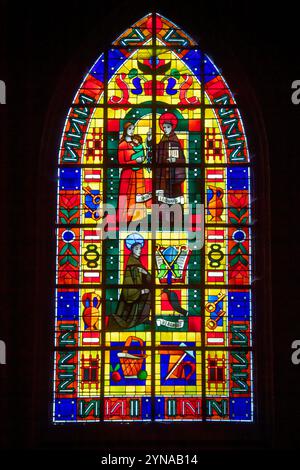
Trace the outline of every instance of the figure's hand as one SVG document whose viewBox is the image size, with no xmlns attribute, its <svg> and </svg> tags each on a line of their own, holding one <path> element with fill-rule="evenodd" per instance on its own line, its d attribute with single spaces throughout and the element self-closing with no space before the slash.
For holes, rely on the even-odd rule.
<svg viewBox="0 0 300 470">
<path fill-rule="evenodd" d="M 138 267 L 138 271 L 143 274 L 147 275 L 148 273 L 146 270 L 141 267 Z"/>
<path fill-rule="evenodd" d="M 138 157 L 138 159 L 137 157 L 135 161 L 139 163 L 142 163 L 144 161 L 144 157 Z"/>
<path fill-rule="evenodd" d="M 149 129 L 148 133 L 147 131 L 147 138 L 148 140 L 152 140 L 152 129 Z"/>
<path fill-rule="evenodd" d="M 151 291 L 149 289 L 142 289 L 141 294 L 147 294 Z"/>
</svg>

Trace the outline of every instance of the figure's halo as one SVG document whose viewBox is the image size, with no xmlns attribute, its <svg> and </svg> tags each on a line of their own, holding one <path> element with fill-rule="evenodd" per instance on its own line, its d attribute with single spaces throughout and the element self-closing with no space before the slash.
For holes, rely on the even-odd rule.
<svg viewBox="0 0 300 470">
<path fill-rule="evenodd" d="M 128 248 L 130 251 L 133 244 L 138 243 L 143 247 L 145 242 L 143 237 L 138 233 L 132 233 L 126 237 L 125 243 L 127 248 Z"/>
<path fill-rule="evenodd" d="M 159 125 L 161 130 L 163 130 L 163 124 L 168 123 L 172 125 L 172 130 L 174 131 L 176 128 L 178 123 L 178 119 L 176 115 L 172 113 L 168 112 L 166 112 L 161 115 L 159 119 Z"/>
</svg>

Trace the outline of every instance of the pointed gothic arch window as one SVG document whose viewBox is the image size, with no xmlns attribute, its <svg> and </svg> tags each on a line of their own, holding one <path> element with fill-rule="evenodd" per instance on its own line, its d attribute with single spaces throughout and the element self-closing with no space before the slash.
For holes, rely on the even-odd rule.
<svg viewBox="0 0 300 470">
<path fill-rule="evenodd" d="M 251 166 L 242 120 L 234 98 L 226 82 L 212 61 L 186 33 L 161 15 L 151 13 L 140 20 L 119 37 L 96 61 L 83 81 L 71 105 L 63 131 L 59 155 L 57 214 L 57 271 L 53 422 L 145 421 L 228 421 L 251 422 L 255 419 L 253 403 L 252 323 L 251 268 Z"/>
</svg>

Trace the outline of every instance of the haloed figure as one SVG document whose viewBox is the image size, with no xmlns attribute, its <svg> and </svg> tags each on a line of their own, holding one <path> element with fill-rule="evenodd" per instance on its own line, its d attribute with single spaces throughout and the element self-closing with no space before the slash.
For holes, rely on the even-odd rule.
<svg viewBox="0 0 300 470">
<path fill-rule="evenodd" d="M 160 128 L 163 132 L 163 136 L 157 146 L 157 151 L 155 175 L 156 197 L 158 204 L 173 206 L 174 205 L 180 205 L 181 219 L 176 222 L 182 224 L 182 209 L 184 202 L 184 193 L 183 184 L 186 178 L 185 161 L 185 157 L 179 140 L 175 132 L 178 122 L 177 117 L 172 113 L 167 112 L 161 115 L 159 121 Z M 175 228 L 174 225 L 175 221 L 174 217 L 174 213 L 162 210 L 159 215 L 161 224 L 165 227 Z M 148 143 L 151 138 L 148 134 Z"/>
<path fill-rule="evenodd" d="M 165 113 L 160 116 L 159 123 L 160 127 L 164 134 L 158 145 L 157 152 L 157 162 L 158 166 L 156 172 L 156 190 L 161 192 L 162 195 L 167 198 L 178 199 L 174 202 L 179 202 L 179 198 L 183 198 L 183 183 L 186 178 L 186 174 L 184 166 L 185 162 L 184 154 L 179 140 L 175 132 L 178 122 L 177 117 L 171 113 Z"/>
<path fill-rule="evenodd" d="M 118 304 L 116 313 L 111 317 L 108 329 L 112 331 L 118 331 L 131 328 L 141 324 L 147 325 L 151 323 L 149 319 L 150 314 L 151 296 L 150 287 L 151 277 L 149 273 L 144 267 L 140 260 L 141 255 L 144 244 L 144 240 L 142 236 L 137 233 L 128 236 L 125 242 L 127 247 L 132 252 L 129 256 L 124 275 L 124 279 L 123 286 Z"/>
<path fill-rule="evenodd" d="M 145 181 L 142 167 L 136 165 L 144 163 L 146 159 L 141 136 L 134 133 L 135 125 L 130 122 L 124 124 L 123 133 L 118 146 L 118 158 L 119 164 L 123 166 L 120 177 L 119 198 L 118 207 L 119 211 L 119 220 L 126 222 L 133 220 L 140 220 L 147 215 L 145 202 L 151 198 L 151 194 L 146 194 Z"/>
</svg>

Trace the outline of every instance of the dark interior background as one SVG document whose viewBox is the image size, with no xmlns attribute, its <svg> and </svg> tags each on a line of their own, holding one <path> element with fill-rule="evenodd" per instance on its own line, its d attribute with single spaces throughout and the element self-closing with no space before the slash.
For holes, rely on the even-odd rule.
<svg viewBox="0 0 300 470">
<path fill-rule="evenodd" d="M 291 342 L 300 337 L 298 273 L 299 269 L 298 209 L 299 189 L 299 141 L 300 105 L 296 106 L 291 103 L 291 83 L 300 77 L 300 64 L 298 46 L 300 4 L 287 2 L 280 6 L 274 3 L 264 10 L 261 2 L 246 1 L 208 2 L 192 1 L 176 3 L 168 0 L 146 4 L 135 0 L 119 2 L 46 1 L 38 6 L 33 2 L 10 4 L 1 0 L 0 79 L 5 80 L 7 87 L 7 104 L 0 107 L 1 131 L 1 264 L 2 280 L 0 338 L 7 343 L 7 366 L 0 366 L 0 421 L 2 448 L 45 449 L 49 452 L 61 446 L 59 433 L 48 438 L 42 433 L 48 422 L 49 392 L 51 377 L 52 317 L 55 258 L 54 229 L 56 194 L 56 172 L 57 150 L 68 106 L 83 77 L 101 51 L 131 24 L 156 6 L 156 11 L 171 19 L 194 37 L 221 69 L 243 111 L 246 125 L 251 115 L 251 98 L 244 99 L 243 87 L 254 89 L 257 104 L 253 103 L 253 110 L 261 109 L 261 139 L 267 139 L 269 154 L 271 201 L 271 214 L 267 205 L 260 215 L 271 221 L 271 243 L 272 263 L 269 268 L 272 279 L 272 299 L 270 307 L 273 326 L 257 332 L 263 338 L 272 338 L 273 352 L 266 362 L 273 363 L 274 395 L 274 424 L 270 426 L 271 440 L 256 446 L 277 449 L 297 449 L 300 441 L 300 367 L 291 363 Z M 74 428 L 66 445 L 70 447 L 80 440 L 80 428 Z M 42 278 L 44 292 L 36 292 Z M 254 145 L 253 158 L 259 160 Z M 264 371 L 272 381 L 272 372 Z M 97 436 L 98 449 L 102 440 Z M 223 446 L 235 448 L 234 443 Z M 249 121 L 250 135 L 254 134 Z M 259 170 L 267 172 L 266 165 Z"/>
</svg>

